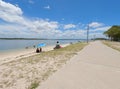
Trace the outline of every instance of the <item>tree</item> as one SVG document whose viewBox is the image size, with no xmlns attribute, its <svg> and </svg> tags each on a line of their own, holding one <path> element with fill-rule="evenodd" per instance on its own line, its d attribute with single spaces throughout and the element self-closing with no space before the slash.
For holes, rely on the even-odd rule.
<svg viewBox="0 0 120 89">
<path fill-rule="evenodd" d="M 112 26 L 111 28 L 104 32 L 104 34 L 110 38 L 112 42 L 113 41 L 120 41 L 120 26 L 114 25 L 116 26 Z"/>
</svg>

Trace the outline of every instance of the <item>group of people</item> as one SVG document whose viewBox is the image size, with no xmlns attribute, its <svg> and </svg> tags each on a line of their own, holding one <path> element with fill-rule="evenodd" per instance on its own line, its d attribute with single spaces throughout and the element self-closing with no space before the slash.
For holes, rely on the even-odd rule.
<svg viewBox="0 0 120 89">
<path fill-rule="evenodd" d="M 56 47 L 55 45 L 54 49 L 58 49 L 62 47 L 60 45 L 58 40 L 56 43 Z M 41 47 L 36 49 L 36 53 L 38 53 L 42 52 L 42 48 Z"/>
<path fill-rule="evenodd" d="M 42 48 L 41 47 L 36 49 L 36 53 L 42 52 Z"/>
</svg>

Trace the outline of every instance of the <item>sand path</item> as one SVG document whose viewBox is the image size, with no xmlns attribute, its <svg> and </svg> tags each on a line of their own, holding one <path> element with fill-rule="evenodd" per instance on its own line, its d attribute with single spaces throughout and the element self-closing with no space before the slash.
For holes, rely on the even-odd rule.
<svg viewBox="0 0 120 89">
<path fill-rule="evenodd" d="M 37 89 L 120 89 L 120 52 L 117 51 L 113 49 L 106 46 L 99 41 L 94 41 L 96 42 L 92 42 L 87 46 L 84 49 L 71 59 L 72 60 L 65 65 L 58 71 L 50 77 L 49 77 L 47 81 L 43 82 Z"/>
</svg>

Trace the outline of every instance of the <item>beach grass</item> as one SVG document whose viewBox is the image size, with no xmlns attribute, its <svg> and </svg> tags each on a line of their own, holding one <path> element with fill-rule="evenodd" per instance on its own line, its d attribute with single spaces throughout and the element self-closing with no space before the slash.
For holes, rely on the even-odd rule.
<svg viewBox="0 0 120 89">
<path fill-rule="evenodd" d="M 35 89 L 39 86 L 39 82 L 36 82 L 36 81 L 32 83 L 31 86 L 28 87 L 28 89 Z"/>
<path fill-rule="evenodd" d="M 120 51 L 120 42 L 110 41 L 102 41 L 104 44 L 116 50 Z"/>
<path fill-rule="evenodd" d="M 60 68 L 75 55 L 87 45 L 86 43 L 75 43 L 77 44 L 72 44 L 68 46 L 64 47 L 60 49 L 57 49 L 45 52 L 39 53 L 35 55 L 24 58 L 17 60 L 12 61 L 5 63 L 4 63 L 1 65 L 0 65 L 2 69 L 0 69 L 0 88 L 5 89 L 13 88 L 13 87 L 17 89 L 17 87 L 22 87 L 19 89 L 35 89 L 39 86 L 41 82 L 46 80 L 49 76 L 55 72 Z M 9 84 L 4 83 L 6 80 Z"/>
</svg>

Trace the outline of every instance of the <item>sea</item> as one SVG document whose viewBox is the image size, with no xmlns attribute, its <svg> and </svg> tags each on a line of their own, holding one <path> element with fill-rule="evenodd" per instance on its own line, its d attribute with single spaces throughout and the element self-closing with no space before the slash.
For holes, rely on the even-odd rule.
<svg viewBox="0 0 120 89">
<path fill-rule="evenodd" d="M 48 46 L 51 46 L 56 45 L 56 42 L 59 41 L 60 44 L 66 44 L 80 42 L 84 41 L 86 40 L 81 40 L 75 39 L 77 40 L 73 39 L 75 40 L 18 40 L 19 39 L 15 40 L 8 40 L 4 39 L 6 40 L 3 39 L 1 40 L 0 41 L 0 52 L 8 51 L 12 50 L 16 50 L 29 48 L 33 48 L 35 45 L 35 48 L 38 44 L 43 43 L 45 43 L 47 47 Z"/>
</svg>

